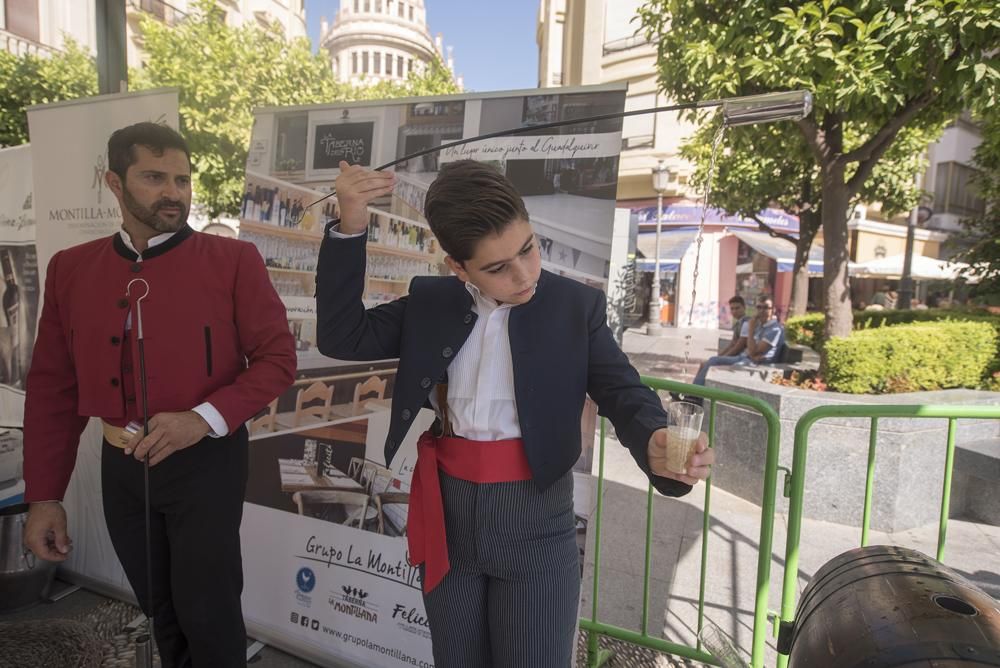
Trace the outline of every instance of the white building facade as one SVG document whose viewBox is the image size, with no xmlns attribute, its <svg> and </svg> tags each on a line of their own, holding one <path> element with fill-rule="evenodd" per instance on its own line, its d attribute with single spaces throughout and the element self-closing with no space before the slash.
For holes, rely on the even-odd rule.
<svg viewBox="0 0 1000 668">
<path fill-rule="evenodd" d="M 0 0 L 0 49 L 18 55 L 28 53 L 43 55 L 63 49 L 64 35 L 72 38 L 92 52 L 96 54 L 96 9 L 94 0 Z M 216 3 L 224 11 L 227 24 L 237 26 L 252 23 L 269 27 L 279 23 L 287 39 L 307 37 L 304 0 L 220 0 Z M 127 56 L 129 66 L 140 67 L 144 57 L 139 27 L 143 17 L 151 17 L 171 25 L 181 22 L 193 10 L 194 0 L 124 0 L 126 4 Z"/>
<path fill-rule="evenodd" d="M 321 22 L 320 47 L 327 52 L 335 78 L 340 82 L 361 85 L 387 81 L 400 82 L 438 58 L 454 73 L 454 62 L 450 47 L 444 50 L 441 34 L 432 39 L 428 29 L 426 9 L 423 0 L 342 0 L 340 9 L 330 24 L 324 16 Z"/>
</svg>

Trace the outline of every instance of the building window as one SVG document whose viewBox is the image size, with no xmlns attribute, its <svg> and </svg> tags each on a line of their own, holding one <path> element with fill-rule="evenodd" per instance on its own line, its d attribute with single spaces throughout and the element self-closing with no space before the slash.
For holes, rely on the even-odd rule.
<svg viewBox="0 0 1000 668">
<path fill-rule="evenodd" d="M 407 75 L 409 76 L 414 71 L 413 66 L 413 59 L 408 59 L 407 64 Z"/>
<path fill-rule="evenodd" d="M 414 9 L 412 5 L 408 5 L 408 17 L 410 21 L 414 21 Z"/>
<path fill-rule="evenodd" d="M 352 74 L 358 74 L 358 53 L 353 51 L 351 55 L 352 57 Z"/>
<path fill-rule="evenodd" d="M 370 0 L 364 0 L 364 10 L 367 14 L 371 11 L 371 7 Z"/>
<path fill-rule="evenodd" d="M 655 140 L 655 113 L 624 117 L 622 129 L 622 150 L 653 147 Z M 626 98 L 625 111 L 631 111 L 656 107 L 656 93 L 650 93 L 641 95 L 634 95 Z"/>
<path fill-rule="evenodd" d="M 375 0 L 375 12 L 377 13 L 381 13 L 382 11 L 382 4 L 381 0 Z"/>
<path fill-rule="evenodd" d="M 977 216 L 985 212 L 985 203 L 973 181 L 978 172 L 975 168 L 956 162 L 944 162 L 937 166 L 935 182 L 935 194 L 934 207 L 935 213 L 948 213 L 963 216 Z"/>
<path fill-rule="evenodd" d="M 369 52 L 366 51 L 362 53 L 362 72 L 366 75 L 369 71 Z"/>
<path fill-rule="evenodd" d="M 355 13 L 359 13 L 360 9 L 359 10 L 360 4 L 360 0 L 354 0 L 354 11 Z"/>
<path fill-rule="evenodd" d="M 400 79 L 404 77 L 404 59 L 402 55 L 397 55 L 396 59 L 397 71 L 397 75 Z"/>
<path fill-rule="evenodd" d="M 382 55 L 381 52 L 373 52 L 374 66 L 374 74 L 381 74 Z"/>
<path fill-rule="evenodd" d="M 4 0 L 5 14 L 5 27 L 7 31 L 35 42 L 40 42 L 39 25 L 38 0 Z"/>
<path fill-rule="evenodd" d="M 398 1 L 398 15 L 400 18 L 404 18 L 404 3 L 400 1 L 399 3 Z"/>
</svg>

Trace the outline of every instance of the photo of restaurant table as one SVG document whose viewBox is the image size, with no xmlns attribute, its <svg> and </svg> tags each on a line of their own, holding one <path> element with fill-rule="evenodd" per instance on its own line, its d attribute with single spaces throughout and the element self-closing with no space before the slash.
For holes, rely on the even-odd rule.
<svg viewBox="0 0 1000 668">
<path fill-rule="evenodd" d="M 389 408 L 396 369 L 393 361 L 376 364 L 341 363 L 335 367 L 301 372 L 292 387 L 247 424 L 250 431 L 250 455 L 246 502 L 394 537 L 405 534 L 411 474 L 415 458 L 415 439 L 433 420 L 430 411 L 421 411 L 408 439 L 395 459 L 393 469 L 385 467 L 383 449 L 389 423 Z"/>
</svg>

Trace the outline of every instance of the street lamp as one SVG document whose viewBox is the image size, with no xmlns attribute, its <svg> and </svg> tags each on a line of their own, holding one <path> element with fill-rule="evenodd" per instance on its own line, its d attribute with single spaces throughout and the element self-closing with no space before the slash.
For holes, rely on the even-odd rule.
<svg viewBox="0 0 1000 668">
<path fill-rule="evenodd" d="M 666 166 L 664 160 L 661 159 L 652 171 L 653 187 L 657 192 L 656 241 L 655 245 L 654 270 L 646 330 L 646 334 L 654 336 L 665 334 L 661 323 L 661 313 L 662 305 L 660 293 L 660 266 L 661 238 L 663 203 L 663 193 L 668 189 L 669 171 Z"/>
</svg>

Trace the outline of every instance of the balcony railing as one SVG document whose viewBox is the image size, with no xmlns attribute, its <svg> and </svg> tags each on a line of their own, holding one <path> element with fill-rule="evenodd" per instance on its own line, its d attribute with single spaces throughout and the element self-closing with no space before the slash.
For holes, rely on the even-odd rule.
<svg viewBox="0 0 1000 668">
<path fill-rule="evenodd" d="M 39 43 L 4 30 L 0 29 L 0 51 L 5 51 L 19 57 L 25 55 L 44 56 L 48 56 L 59 51 L 58 49 Z"/>
<path fill-rule="evenodd" d="M 170 26 L 176 25 L 187 17 L 187 13 L 162 0 L 130 0 L 128 5 L 130 10 L 136 10 L 148 14 Z"/>
</svg>

